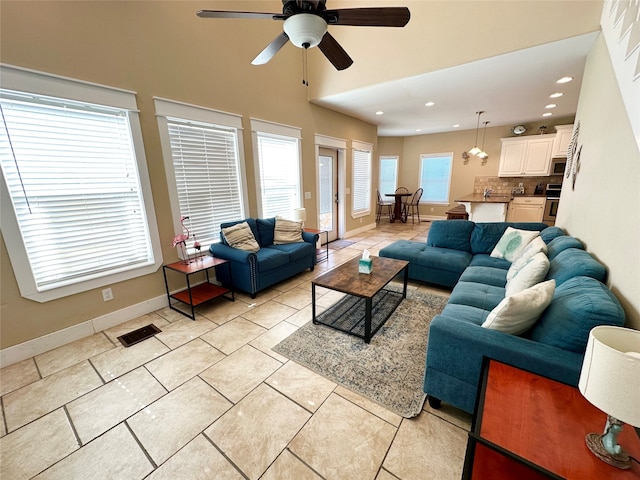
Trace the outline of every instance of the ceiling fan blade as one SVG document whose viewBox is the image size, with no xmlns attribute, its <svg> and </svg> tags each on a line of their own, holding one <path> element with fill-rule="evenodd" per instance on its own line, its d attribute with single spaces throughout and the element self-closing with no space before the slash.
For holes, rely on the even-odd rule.
<svg viewBox="0 0 640 480">
<path fill-rule="evenodd" d="M 265 49 L 251 62 L 254 65 L 260 65 L 265 64 L 270 61 L 281 48 L 288 42 L 289 38 L 283 31 L 281 34 L 276 37 L 273 41 L 269 43 Z"/>
<path fill-rule="evenodd" d="M 410 10 L 406 7 L 375 7 L 371 8 L 356 8 L 329 10 L 322 12 L 321 16 L 326 20 L 328 24 L 339 25 L 364 26 L 403 27 L 407 24 L 410 18 Z"/>
<path fill-rule="evenodd" d="M 319 48 L 326 57 L 334 66 L 338 70 L 344 70 L 353 64 L 353 61 L 350 57 L 333 36 L 328 32 L 326 32 L 318 46 Z"/>
<path fill-rule="evenodd" d="M 200 18 L 235 18 L 258 19 L 286 19 L 287 17 L 279 13 L 253 12 L 225 11 L 207 10 L 201 10 L 196 13 Z"/>
</svg>

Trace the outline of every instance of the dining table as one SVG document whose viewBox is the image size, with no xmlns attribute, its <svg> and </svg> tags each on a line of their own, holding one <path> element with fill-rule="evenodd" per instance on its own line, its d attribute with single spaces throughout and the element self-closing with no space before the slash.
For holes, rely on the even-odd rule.
<svg viewBox="0 0 640 480">
<path fill-rule="evenodd" d="M 394 209 L 392 217 L 390 220 L 391 223 L 394 223 L 396 219 L 405 224 L 407 219 L 403 212 L 402 206 L 403 204 L 403 199 L 414 194 L 411 193 L 385 193 L 384 195 L 387 197 L 394 197 Z"/>
</svg>

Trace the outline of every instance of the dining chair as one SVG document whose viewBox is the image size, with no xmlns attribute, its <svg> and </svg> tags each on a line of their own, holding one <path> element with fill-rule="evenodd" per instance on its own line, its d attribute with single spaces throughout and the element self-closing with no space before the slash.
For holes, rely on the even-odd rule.
<svg viewBox="0 0 640 480">
<path fill-rule="evenodd" d="M 383 200 L 380 193 L 377 188 L 377 204 L 376 223 L 379 223 L 382 214 L 384 209 L 386 208 L 388 217 L 391 221 L 392 215 L 392 210 L 393 202 L 387 202 Z"/>
<path fill-rule="evenodd" d="M 403 221 L 405 221 L 406 223 L 407 215 L 407 201 L 408 197 L 403 197 L 401 201 L 401 209 Z M 395 193 L 407 194 L 410 193 L 408 189 L 403 186 L 396 188 Z"/>
<path fill-rule="evenodd" d="M 418 215 L 418 221 L 420 222 L 419 206 L 419 202 L 421 197 L 423 193 L 423 188 L 418 188 L 414 194 L 409 202 L 407 202 L 405 206 L 406 210 L 406 216 L 407 218 L 410 214 L 412 218 L 412 225 L 414 222 L 414 215 Z"/>
</svg>

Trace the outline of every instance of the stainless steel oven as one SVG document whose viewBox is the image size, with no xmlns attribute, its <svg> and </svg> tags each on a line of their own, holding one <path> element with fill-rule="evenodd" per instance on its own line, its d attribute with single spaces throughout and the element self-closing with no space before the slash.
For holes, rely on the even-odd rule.
<svg viewBox="0 0 640 480">
<path fill-rule="evenodd" d="M 562 184 L 548 184 L 545 192 L 546 196 L 546 200 L 545 205 L 543 216 L 543 222 L 551 226 L 555 225 L 555 223 L 560 197 Z"/>
</svg>

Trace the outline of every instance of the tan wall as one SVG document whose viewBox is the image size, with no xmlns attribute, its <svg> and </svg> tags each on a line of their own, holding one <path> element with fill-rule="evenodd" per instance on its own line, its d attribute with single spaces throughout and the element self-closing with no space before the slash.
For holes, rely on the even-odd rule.
<svg viewBox="0 0 640 480">
<path fill-rule="evenodd" d="M 420 155 L 425 154 L 454 152 L 454 158 L 449 202 L 447 205 L 425 204 L 420 207 L 421 214 L 439 216 L 445 216 L 445 212 L 452 206 L 456 205 L 455 199 L 474 193 L 474 184 L 476 176 L 497 176 L 498 172 L 501 148 L 500 138 L 513 137 L 509 126 L 487 127 L 484 148 L 489 155 L 487 162 L 484 166 L 478 157 L 471 156 L 466 165 L 461 154 L 475 146 L 476 129 L 426 135 L 419 135 L 401 138 L 397 137 L 378 137 L 378 154 L 383 155 L 400 155 L 399 185 L 404 185 L 412 192 L 418 187 L 420 172 Z M 557 118 L 554 122 L 544 122 L 527 124 L 528 133 L 535 133 L 543 123 L 548 127 L 548 133 L 554 133 L 554 125 L 573 123 L 573 117 Z M 483 132 L 481 128 L 479 137 L 482 138 Z M 486 120 L 491 120 L 489 115 Z"/>
<path fill-rule="evenodd" d="M 0 56 L 3 63 L 136 91 L 147 160 L 165 262 L 177 260 L 176 252 L 169 246 L 174 234 L 163 161 L 152 97 L 157 96 L 243 115 L 245 159 L 251 216 L 257 214 L 254 172 L 249 118 L 252 117 L 302 127 L 303 189 L 312 192 L 313 198 L 304 202 L 309 211 L 316 211 L 314 133 L 376 144 L 376 126 L 307 103 L 307 89 L 301 85 L 301 51 L 288 45 L 269 65 L 258 67 L 250 65 L 250 61 L 281 29 L 280 22 L 244 21 L 238 23 L 199 19 L 194 12 L 206 6 L 201 2 L 100 2 L 96 1 L 58 2 L 2 1 Z M 1 305 L 0 348 L 5 348 L 165 294 L 161 272 L 111 286 L 115 299 L 105 304 L 98 289 L 43 304 L 23 299 L 20 295 L 3 239 L 0 249 L 1 273 Z M 256 10 L 281 10 L 281 1 L 245 2 L 242 6 Z M 347 231 L 361 227 L 347 214 Z M 233 9 L 236 2 L 227 2 L 219 8 Z M 347 172 L 351 172 L 350 151 L 347 156 Z M 364 223 L 373 223 L 375 219 L 373 212 Z M 312 227 L 315 223 L 311 217 L 306 223 Z M 351 209 L 349 197 L 346 208 Z"/>
<path fill-rule="evenodd" d="M 580 124 L 579 149 L 581 146 L 580 167 L 573 190 L 568 179 L 564 182 L 557 223 L 586 244 L 586 248 L 607 266 L 609 273 L 608 284 L 625 308 L 629 325 L 640 330 L 640 153 L 631 128 L 614 74 L 603 36 L 601 34 L 588 57 L 576 117 Z"/>
</svg>

